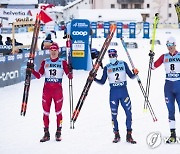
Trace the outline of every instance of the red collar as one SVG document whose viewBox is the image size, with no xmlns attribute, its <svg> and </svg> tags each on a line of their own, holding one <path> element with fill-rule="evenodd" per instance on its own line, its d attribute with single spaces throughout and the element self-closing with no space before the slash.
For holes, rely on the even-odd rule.
<svg viewBox="0 0 180 154">
<path fill-rule="evenodd" d="M 176 52 L 172 55 L 171 53 L 168 53 L 172 56 L 176 55 L 178 52 L 179 51 L 174 51 Z"/>
<path fill-rule="evenodd" d="M 56 62 L 59 58 L 58 56 L 57 58 L 53 59 L 50 58 L 52 62 Z"/>
</svg>

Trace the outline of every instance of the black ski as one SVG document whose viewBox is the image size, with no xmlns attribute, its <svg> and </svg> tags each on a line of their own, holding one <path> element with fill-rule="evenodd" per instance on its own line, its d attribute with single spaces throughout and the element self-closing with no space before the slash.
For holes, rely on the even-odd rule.
<svg viewBox="0 0 180 154">
<path fill-rule="evenodd" d="M 175 4 L 174 3 L 175 8 L 178 18 L 178 23 L 180 23 L 180 2 Z"/>
<path fill-rule="evenodd" d="M 106 39 L 102 47 L 97 59 L 96 60 L 94 65 L 91 71 L 90 72 L 85 85 L 78 102 L 75 109 L 73 113 L 72 120 L 74 122 L 76 121 L 81 109 L 86 97 L 88 94 L 88 92 L 93 81 L 102 62 L 102 60 L 108 48 L 114 34 L 116 29 L 116 26 L 115 25 L 111 25 L 111 27 L 109 33 L 109 34 Z"/>
<path fill-rule="evenodd" d="M 30 52 L 27 64 L 26 74 L 24 86 L 23 98 L 22 102 L 21 111 L 21 115 L 25 116 L 27 107 L 28 99 L 29 91 L 30 87 L 31 75 L 31 71 L 28 71 L 29 68 L 30 70 L 30 65 L 32 66 L 34 63 L 35 52 L 37 44 L 38 37 L 40 28 L 40 19 L 39 15 L 36 16 L 36 20 L 35 22 L 33 35 L 32 39 Z"/>
</svg>

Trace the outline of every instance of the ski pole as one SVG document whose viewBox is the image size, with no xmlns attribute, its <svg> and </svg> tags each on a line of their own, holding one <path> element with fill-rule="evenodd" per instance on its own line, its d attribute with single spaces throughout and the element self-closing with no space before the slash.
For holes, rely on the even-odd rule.
<svg viewBox="0 0 180 154">
<path fill-rule="evenodd" d="M 139 85 L 144 97 L 148 107 L 151 115 L 153 119 L 154 122 L 158 120 L 157 119 L 150 103 L 147 96 L 141 81 L 138 75 L 136 75 L 137 80 Z M 132 69 L 135 69 L 134 63 L 133 62 L 128 51 L 125 43 L 122 37 L 121 40 L 121 41 L 124 48 L 126 52 L 128 58 L 132 67 Z"/>
<path fill-rule="evenodd" d="M 73 88 L 72 79 L 69 79 L 69 95 L 70 109 L 70 129 L 74 129 L 74 123 L 71 119 L 73 111 Z M 72 73 L 72 68 L 71 53 L 71 48 L 72 44 L 71 43 L 71 39 L 69 34 L 67 34 L 66 46 L 68 57 L 69 72 Z"/>
<path fill-rule="evenodd" d="M 152 65 L 154 58 L 155 52 L 154 54 L 155 39 L 156 32 L 157 26 L 159 19 L 158 13 L 156 13 L 154 19 L 153 27 L 152 38 L 151 49 L 149 55 L 150 56 L 149 63 L 148 73 L 147 77 L 146 90 L 147 97 L 149 97 L 150 82 L 151 76 L 151 71 Z M 144 109 L 145 113 L 147 111 L 147 107 L 146 100 L 144 102 Z"/>
</svg>

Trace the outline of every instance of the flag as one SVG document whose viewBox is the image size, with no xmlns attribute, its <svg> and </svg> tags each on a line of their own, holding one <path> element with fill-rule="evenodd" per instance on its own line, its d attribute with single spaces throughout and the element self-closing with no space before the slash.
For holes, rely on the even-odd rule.
<svg viewBox="0 0 180 154">
<path fill-rule="evenodd" d="M 51 21 L 52 21 L 52 19 L 47 13 L 46 15 L 46 11 L 45 13 L 42 9 L 39 14 L 41 21 L 45 22 L 43 23 L 47 23 Z"/>
</svg>

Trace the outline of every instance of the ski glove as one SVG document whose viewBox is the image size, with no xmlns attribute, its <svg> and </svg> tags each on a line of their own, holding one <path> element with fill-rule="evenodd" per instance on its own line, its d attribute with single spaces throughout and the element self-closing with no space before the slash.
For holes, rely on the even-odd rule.
<svg viewBox="0 0 180 154">
<path fill-rule="evenodd" d="M 154 52 L 150 50 L 149 55 L 150 57 L 154 57 L 155 53 Z"/>
<path fill-rule="evenodd" d="M 135 68 L 132 70 L 135 75 L 137 75 L 139 72 L 139 70 Z"/>
<path fill-rule="evenodd" d="M 27 68 L 34 70 L 34 64 L 29 62 L 27 64 Z"/>
<path fill-rule="evenodd" d="M 71 73 L 69 73 L 68 76 L 69 79 L 73 79 L 73 74 Z"/>
</svg>

